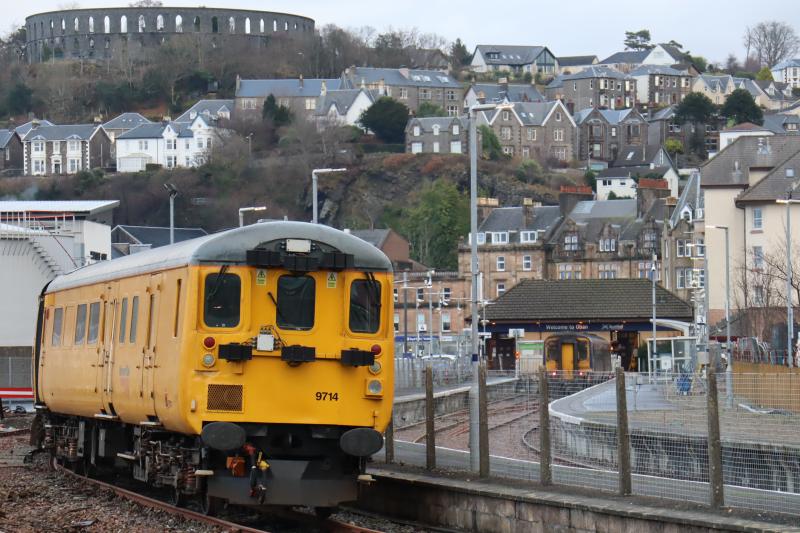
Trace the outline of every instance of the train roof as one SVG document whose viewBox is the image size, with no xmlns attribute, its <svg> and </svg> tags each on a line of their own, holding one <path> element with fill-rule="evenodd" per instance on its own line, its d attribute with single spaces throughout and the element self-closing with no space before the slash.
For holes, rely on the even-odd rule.
<svg viewBox="0 0 800 533">
<path fill-rule="evenodd" d="M 354 269 L 373 271 L 392 271 L 391 262 L 384 253 L 370 244 L 352 235 L 324 225 L 287 221 L 268 221 L 229 230 L 138 253 L 112 260 L 96 263 L 55 278 L 46 289 L 48 293 L 101 282 L 191 265 L 210 264 L 246 264 L 246 251 L 255 248 L 264 243 L 282 239 L 308 239 L 329 245 L 343 253 L 354 255 Z"/>
</svg>

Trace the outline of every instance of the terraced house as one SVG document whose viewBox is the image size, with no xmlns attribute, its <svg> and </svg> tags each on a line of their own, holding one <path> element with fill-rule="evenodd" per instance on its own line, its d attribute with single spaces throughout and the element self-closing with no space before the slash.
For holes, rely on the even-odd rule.
<svg viewBox="0 0 800 533">
<path fill-rule="evenodd" d="M 574 117 L 578 127 L 577 142 L 577 157 L 581 160 L 592 159 L 613 162 L 617 157 L 621 148 L 625 146 L 637 146 L 644 145 L 647 141 L 648 122 L 639 112 L 634 109 L 611 110 L 607 109 L 587 108 L 576 112 Z"/>
<path fill-rule="evenodd" d="M 477 45 L 469 68 L 474 72 L 484 73 L 495 71 L 506 71 L 518 74 L 529 73 L 533 75 L 539 73 L 547 75 L 555 75 L 558 65 L 556 58 L 546 46 L 518 46 L 496 45 Z"/>
<path fill-rule="evenodd" d="M 575 122 L 563 103 L 558 100 L 548 102 L 518 103 L 488 112 L 481 113 L 478 117 L 478 123 L 488 125 L 498 137 L 504 153 L 510 156 L 525 159 L 535 159 L 539 161 L 551 160 L 565 162 L 575 158 L 575 142 L 577 127 Z"/>
<path fill-rule="evenodd" d="M 683 98 L 691 92 L 692 86 L 692 78 L 689 74 L 664 65 L 642 65 L 629 73 L 630 77 L 636 80 L 637 93 L 636 97 L 638 105 L 649 109 L 666 105 L 676 105 L 682 102 Z"/>
<path fill-rule="evenodd" d="M 315 114 L 320 99 L 327 91 L 340 89 L 343 81 L 339 79 L 306 79 L 302 77 L 293 79 L 241 79 L 237 76 L 235 93 L 234 116 L 245 120 L 261 120 L 264 102 L 270 95 L 274 97 L 277 104 L 291 109 L 295 116 L 310 118 Z"/>
<path fill-rule="evenodd" d="M 342 75 L 340 82 L 342 89 L 357 89 L 361 88 L 371 90 L 376 98 L 385 96 L 393 98 L 405 104 L 415 114 L 420 105 L 426 102 L 437 105 L 446 111 L 449 116 L 460 116 L 465 90 L 459 81 L 448 74 L 440 71 L 425 70 L 355 67 L 348 67 Z"/>
<path fill-rule="evenodd" d="M 74 174 L 84 169 L 107 168 L 112 160 L 110 139 L 101 125 L 41 125 L 34 123 L 22 139 L 25 175 L 53 175 Z"/>
<path fill-rule="evenodd" d="M 406 142 L 406 152 L 415 154 L 424 153 L 439 153 L 460 154 L 468 152 L 468 122 L 457 117 L 430 117 L 418 118 L 414 117 L 408 121 L 405 132 Z"/>
<path fill-rule="evenodd" d="M 614 69 L 602 66 L 592 66 L 574 74 L 558 76 L 546 87 L 545 92 L 548 99 L 557 99 L 562 101 L 571 112 L 582 109 L 594 107 L 616 109 L 633 107 L 636 103 L 636 81 Z"/>
</svg>

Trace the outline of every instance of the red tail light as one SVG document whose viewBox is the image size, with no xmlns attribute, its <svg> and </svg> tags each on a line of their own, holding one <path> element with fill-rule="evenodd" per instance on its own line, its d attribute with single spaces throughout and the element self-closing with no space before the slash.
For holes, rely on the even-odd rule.
<svg viewBox="0 0 800 533">
<path fill-rule="evenodd" d="M 382 350 L 381 346 L 377 344 L 376 344 L 371 347 L 371 352 L 376 356 L 380 354 L 381 354 Z"/>
<path fill-rule="evenodd" d="M 215 345 L 215 339 L 212 337 L 206 337 L 203 341 L 203 345 L 208 349 L 212 349 Z"/>
</svg>

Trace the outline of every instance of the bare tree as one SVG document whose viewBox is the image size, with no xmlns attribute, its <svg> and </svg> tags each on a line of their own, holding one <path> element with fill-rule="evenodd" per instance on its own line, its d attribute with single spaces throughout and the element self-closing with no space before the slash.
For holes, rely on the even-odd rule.
<svg viewBox="0 0 800 533">
<path fill-rule="evenodd" d="M 732 53 L 727 56 L 726 62 L 726 70 L 730 75 L 734 75 L 741 70 L 741 66 L 738 61 L 735 55 Z"/>
<path fill-rule="evenodd" d="M 757 256 L 751 250 L 744 264 L 737 266 L 734 272 L 733 301 L 734 307 L 740 311 L 744 335 L 769 341 L 771 329 L 785 319 L 785 277 L 782 284 L 779 272 L 774 261 L 768 261 L 766 256 Z"/>
<path fill-rule="evenodd" d="M 138 0 L 129 4 L 130 7 L 160 7 L 164 4 L 159 0 Z"/>
<path fill-rule="evenodd" d="M 766 21 L 747 28 L 743 41 L 749 53 L 749 46 L 753 49 L 761 65 L 772 66 L 789 57 L 797 51 L 800 46 L 800 39 L 792 26 L 780 21 Z"/>
</svg>

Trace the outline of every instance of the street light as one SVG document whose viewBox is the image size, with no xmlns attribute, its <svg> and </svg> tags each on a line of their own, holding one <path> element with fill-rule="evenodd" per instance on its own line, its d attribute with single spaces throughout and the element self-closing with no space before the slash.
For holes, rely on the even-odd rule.
<svg viewBox="0 0 800 533">
<path fill-rule="evenodd" d="M 260 206 L 256 207 L 245 207 L 239 208 L 238 212 L 239 216 L 239 227 L 244 227 L 244 213 L 249 212 L 255 212 L 264 211 L 267 209 L 266 206 Z"/>
<path fill-rule="evenodd" d="M 174 244 L 174 201 L 175 197 L 179 194 L 178 191 L 174 185 L 170 183 L 164 183 L 164 188 L 168 191 L 169 195 L 170 207 L 170 244 Z"/>
<path fill-rule="evenodd" d="M 314 169 L 312 172 L 312 221 L 314 224 L 318 224 L 318 177 L 317 179 L 318 174 L 322 174 L 338 172 L 345 172 L 347 168 L 338 168 L 336 169 L 328 168 L 322 169 Z"/>
<path fill-rule="evenodd" d="M 249 159 L 252 159 L 252 138 L 254 134 L 252 132 L 246 137 L 248 141 L 248 153 Z"/>
<path fill-rule="evenodd" d="M 791 217 L 791 204 L 800 204 L 800 200 L 792 199 L 792 194 L 800 185 L 800 180 L 791 186 L 787 191 L 787 198 L 784 200 L 776 200 L 776 203 L 786 205 L 786 238 L 787 260 L 787 341 L 788 367 L 794 367 L 794 360 L 793 339 L 794 335 L 793 326 L 793 309 L 792 286 L 793 269 L 792 268 L 792 250 Z"/>
<path fill-rule="evenodd" d="M 469 413 L 469 432 L 470 466 L 471 470 L 477 473 L 480 469 L 479 444 L 479 387 L 478 326 L 478 276 L 477 231 L 478 227 L 477 216 L 477 128 L 476 121 L 478 112 L 495 110 L 501 107 L 510 109 L 511 105 L 485 104 L 477 104 L 470 107 L 468 116 L 469 124 L 470 180 L 470 233 L 471 255 L 470 267 L 471 275 L 471 304 L 472 308 L 471 333 L 471 345 L 473 380 L 469 393 L 470 406 Z"/>
<path fill-rule="evenodd" d="M 653 253 L 651 268 L 652 290 L 652 332 L 653 344 L 651 360 L 649 364 L 649 371 L 652 376 L 652 368 L 656 361 L 657 352 L 656 349 L 657 345 L 656 340 L 657 331 L 656 320 L 656 269 L 657 255 Z"/>
<path fill-rule="evenodd" d="M 731 408 L 733 403 L 732 390 L 732 356 L 730 326 L 730 284 L 729 227 L 724 225 L 706 225 L 705 228 L 724 230 L 725 236 L 725 291 L 726 295 L 725 300 L 726 341 L 726 356 L 727 360 L 726 371 L 727 407 Z"/>
</svg>

